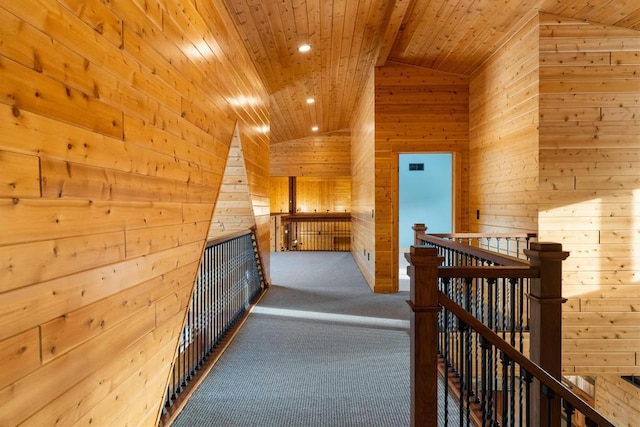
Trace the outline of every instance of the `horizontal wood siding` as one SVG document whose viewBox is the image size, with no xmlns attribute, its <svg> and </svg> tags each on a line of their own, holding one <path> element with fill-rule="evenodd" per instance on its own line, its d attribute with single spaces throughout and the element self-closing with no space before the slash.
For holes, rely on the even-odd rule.
<svg viewBox="0 0 640 427">
<path fill-rule="evenodd" d="M 267 94 L 221 1 L 134 0 L 105 2 L 98 0 L 0 1 L 0 288 L 0 426 L 62 426 L 79 424 L 108 425 L 156 425 L 203 248 L 206 240 L 235 128 L 241 140 L 246 172 L 244 193 L 255 217 L 268 271 L 269 198 L 268 191 L 268 136 L 256 130 L 268 124 Z M 251 105 L 236 102 L 240 99 L 255 99 Z"/>
<path fill-rule="evenodd" d="M 347 177 L 324 178 L 308 177 L 298 177 L 296 180 L 296 197 L 298 212 L 308 213 L 313 212 L 323 213 L 330 212 L 351 212 L 351 176 Z"/>
<path fill-rule="evenodd" d="M 296 177 L 296 196 L 297 212 L 309 213 L 346 212 L 351 212 L 351 187 L 352 179 L 350 175 L 346 177 Z M 289 213 L 289 177 L 270 177 L 270 192 L 271 214 Z"/>
<path fill-rule="evenodd" d="M 632 427 L 637 425 L 640 418 L 640 389 L 636 386 L 624 380 L 618 375 L 608 375 L 598 375 L 595 388 L 595 405 L 598 410 L 610 420 L 614 420 L 614 425 L 622 427 Z"/>
<path fill-rule="evenodd" d="M 289 177 L 280 177 L 270 176 L 270 189 L 269 193 L 270 199 L 270 213 L 289 213 Z"/>
<path fill-rule="evenodd" d="M 286 176 L 302 176 L 321 177 L 351 176 L 351 136 L 349 132 L 345 131 L 284 142 L 272 145 L 270 153 L 270 175 L 279 177 Z"/>
<path fill-rule="evenodd" d="M 640 32 L 601 24 L 578 21 L 542 14 L 540 20 L 540 198 L 539 233 L 541 239 L 560 241 L 571 254 L 564 266 L 564 295 L 569 299 L 564 311 L 565 336 L 563 344 L 563 371 L 594 375 L 599 373 L 640 374 L 640 300 L 638 271 L 640 266 L 640 45 Z M 631 418 L 616 418 L 616 425 L 629 425 Z M 609 401 L 597 392 L 596 405 Z M 611 406 L 606 410 L 613 415 L 621 412 Z M 600 390 L 598 377 L 596 390 Z"/>
<path fill-rule="evenodd" d="M 351 140 L 351 133 L 347 131 L 342 131 L 274 144 L 271 146 L 270 155 L 271 195 L 271 213 L 289 212 L 289 188 L 288 177 L 296 177 L 296 202 L 297 212 L 351 212 L 351 157 L 352 153 Z"/>
<path fill-rule="evenodd" d="M 537 228 L 538 150 L 538 24 L 537 17 L 526 24 L 484 64 L 472 74 L 470 86 L 470 164 L 469 168 L 470 194 L 470 232 L 535 232 Z"/>
<path fill-rule="evenodd" d="M 468 106 L 469 98 L 469 82 L 467 77 L 387 61 L 384 67 L 376 68 L 375 95 L 375 272 L 376 281 L 375 290 L 379 292 L 396 292 L 398 288 L 398 199 L 398 153 L 454 153 L 454 228 L 458 231 L 466 231 L 468 224 L 467 209 L 467 175 L 469 124 Z"/>
</svg>

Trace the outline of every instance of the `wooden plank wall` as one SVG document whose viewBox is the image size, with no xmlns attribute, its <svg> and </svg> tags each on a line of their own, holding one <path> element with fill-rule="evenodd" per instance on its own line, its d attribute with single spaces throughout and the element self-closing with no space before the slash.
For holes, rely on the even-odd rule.
<svg viewBox="0 0 640 427">
<path fill-rule="evenodd" d="M 296 177 L 296 189 L 297 211 L 305 213 L 347 212 L 351 212 L 351 176 L 347 177 L 336 177 L 332 178 L 324 177 Z M 288 213 L 289 207 L 289 177 L 271 177 L 270 190 L 271 213 L 275 214 Z"/>
<path fill-rule="evenodd" d="M 454 154 L 454 213 L 454 228 L 458 231 L 466 231 L 468 221 L 466 208 L 467 200 L 466 166 L 468 154 L 468 122 L 469 82 L 467 77 L 387 61 L 386 66 L 376 68 L 375 79 L 375 286 L 375 292 L 396 292 L 398 288 L 398 209 L 398 153 L 448 152 Z"/>
<path fill-rule="evenodd" d="M 563 309 L 563 371 L 567 374 L 585 375 L 638 373 L 640 361 L 640 286 L 638 274 L 640 263 L 640 208 L 638 172 L 640 147 L 640 68 L 640 33 L 629 30 L 541 14 L 526 25 L 486 64 L 471 78 L 471 214 L 481 206 L 480 221 L 471 220 L 472 231 L 515 230 L 537 231 L 541 240 L 561 242 L 572 254 L 564 264 L 563 293 L 569 299 Z M 604 410 L 618 425 L 628 425 L 629 413 L 624 411 L 616 396 L 625 396 L 624 405 L 634 404 L 616 381 L 599 376 L 596 382 L 596 407 Z M 495 165 L 506 165 L 506 174 L 500 176 Z M 482 215 L 503 211 L 505 215 Z"/>
<path fill-rule="evenodd" d="M 252 202 L 240 136 L 238 130 L 236 130 L 230 147 L 227 161 L 214 211 L 208 236 L 209 239 L 222 236 L 230 232 L 246 230 L 255 226 L 255 221 Z"/>
<path fill-rule="evenodd" d="M 211 218 L 234 128 L 239 121 L 252 197 L 261 217 L 263 247 L 268 249 L 268 137 L 251 130 L 268 121 L 267 96 L 220 1 L 133 0 L 126 2 L 104 2 L 97 0 L 0 0 L 0 327 L 0 425 L 156 425 L 179 336 Z M 242 106 L 232 103 L 233 99 L 260 99 L 260 103 Z"/>
<path fill-rule="evenodd" d="M 540 18 L 540 196 L 539 233 L 541 239 L 561 242 L 571 254 L 564 264 L 564 295 L 570 299 L 564 307 L 563 371 L 580 374 L 617 373 L 640 374 L 640 38 L 640 32 L 592 23 L 561 18 L 543 14 Z"/>
<path fill-rule="evenodd" d="M 319 135 L 280 143 L 272 145 L 270 153 L 270 176 L 295 176 L 328 177 L 343 176 L 347 177 L 351 175 L 351 137 L 349 131 L 344 131 L 323 135 Z"/>
<path fill-rule="evenodd" d="M 272 145 L 270 153 L 271 197 L 271 213 L 289 212 L 289 188 L 288 177 L 296 177 L 296 199 L 298 212 L 343 212 L 351 210 L 351 136 L 349 131 L 342 131 L 285 142 Z"/>
<path fill-rule="evenodd" d="M 638 420 L 640 420 L 640 389 L 636 386 L 624 380 L 618 375 L 598 375 L 595 390 L 595 407 L 604 415 L 609 419 L 613 421 L 616 426 L 625 427 L 632 427 L 638 425 Z"/>
<path fill-rule="evenodd" d="M 238 123 L 239 136 L 245 167 L 251 202 L 253 209 L 253 216 L 264 276 L 267 282 L 270 282 L 270 211 L 269 188 L 269 140 L 263 130 L 263 126 L 258 124 L 260 120 L 268 121 L 268 110 L 258 110 L 260 119 L 254 116 L 257 112 L 249 110 L 240 110 L 236 112 L 241 119 Z M 261 85 L 260 80 L 255 80 L 252 84 Z M 266 96 L 261 94 L 261 99 L 266 103 Z M 258 76 L 254 74 L 250 74 L 254 79 Z"/>
<path fill-rule="evenodd" d="M 269 185 L 270 191 L 269 193 L 270 197 L 270 211 L 272 214 L 287 213 L 289 212 L 289 177 L 271 176 Z"/>
<path fill-rule="evenodd" d="M 375 290 L 375 241 L 376 225 L 374 219 L 375 209 L 375 76 L 372 66 L 365 88 L 362 93 L 357 107 L 353 114 L 351 125 L 351 166 L 352 186 L 351 203 L 352 219 L 351 230 L 352 234 L 351 251 L 356 262 L 372 290 Z"/>
<path fill-rule="evenodd" d="M 307 213 L 314 212 L 322 213 L 331 212 L 351 212 L 351 176 L 348 177 L 336 177 L 332 178 L 316 177 L 298 177 L 296 180 L 296 198 L 298 211 Z"/>
<path fill-rule="evenodd" d="M 481 67 L 470 78 L 470 141 L 469 145 L 470 155 L 469 177 L 470 187 L 469 211 L 470 217 L 470 232 L 537 232 L 538 144 L 538 22 L 536 17 L 524 26 Z"/>
</svg>

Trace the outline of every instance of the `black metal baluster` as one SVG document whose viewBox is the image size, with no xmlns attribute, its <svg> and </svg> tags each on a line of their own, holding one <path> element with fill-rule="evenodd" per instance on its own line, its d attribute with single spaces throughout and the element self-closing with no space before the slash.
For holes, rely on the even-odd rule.
<svg viewBox="0 0 640 427">
<path fill-rule="evenodd" d="M 575 411 L 575 409 L 568 401 L 564 400 L 563 401 L 563 408 L 565 412 L 566 416 L 567 423 L 567 427 L 572 427 L 573 425 L 573 415 Z"/>
<path fill-rule="evenodd" d="M 480 339 L 481 340 L 482 356 L 481 366 L 482 372 L 481 376 L 482 386 L 481 406 L 482 418 L 482 425 L 485 426 L 490 421 L 489 414 L 489 405 L 488 396 L 489 392 L 488 388 L 490 383 L 488 380 L 489 376 L 489 368 L 488 370 L 489 360 L 488 353 L 490 348 L 490 344 L 485 338 L 481 336 Z"/>
<path fill-rule="evenodd" d="M 554 392 L 544 384 L 542 384 L 541 387 L 542 393 L 546 399 L 547 404 L 546 407 L 546 424 L 547 426 L 551 426 L 552 418 L 552 410 L 551 412 L 552 405 L 552 401 L 554 397 Z"/>
<path fill-rule="evenodd" d="M 188 382 L 191 378 L 191 363 L 193 346 L 194 326 L 194 307 L 193 298 L 192 298 L 189 311 L 188 312 L 189 335 L 189 339 L 186 344 L 186 348 L 184 370 L 184 380 L 183 385 L 186 386 Z M 193 296 L 195 297 L 195 293 Z"/>
<path fill-rule="evenodd" d="M 484 322 L 484 296 L 486 279 L 476 279 L 476 285 L 478 288 L 478 292 L 476 311 L 476 318 L 482 322 Z M 478 386 L 479 382 L 481 387 L 484 387 L 484 372 L 478 364 L 478 360 L 476 357 L 476 373 L 483 373 L 478 379 L 478 374 L 476 374 L 476 403 L 480 403 L 480 392 Z M 476 333 L 476 346 L 480 345 L 478 339 L 481 339 L 478 333 Z M 481 284 L 478 286 L 478 280 Z M 484 358 L 484 351 L 482 354 Z M 476 264 L 478 262 L 476 259 Z M 482 398 L 484 399 L 484 395 Z"/>
<path fill-rule="evenodd" d="M 509 381 L 509 370 L 511 364 L 511 360 L 505 353 L 501 352 L 502 376 L 502 417 L 501 422 L 503 426 L 512 425 L 512 419 L 510 424 L 509 421 L 509 395 L 513 392 L 509 388 L 508 379 Z"/>
<path fill-rule="evenodd" d="M 516 324 L 515 320 L 516 310 L 516 298 L 518 290 L 518 280 L 514 278 L 509 279 L 510 299 L 510 316 L 509 318 L 510 344 L 514 349 L 516 345 Z M 515 425 L 515 406 L 516 408 L 515 396 L 516 390 L 515 375 L 516 368 L 515 363 L 511 362 L 509 380 L 510 386 L 510 413 L 511 425 Z"/>
<path fill-rule="evenodd" d="M 489 399 L 487 404 L 488 408 L 489 420 L 491 421 L 491 425 L 494 425 L 494 407 L 495 403 L 494 398 L 495 391 L 497 388 L 495 383 L 497 375 L 498 360 L 496 356 L 497 350 L 494 352 L 492 346 L 489 349 L 489 373 L 488 377 L 489 387 Z M 498 303 L 497 299 L 498 295 L 498 286 L 497 279 L 492 278 L 488 280 L 489 286 L 489 299 L 487 302 L 487 308 L 489 312 L 489 323 L 487 326 L 494 331 L 496 331 L 498 321 L 498 311 L 496 308 Z"/>
<path fill-rule="evenodd" d="M 531 386 L 533 379 L 532 374 L 525 370 L 521 366 L 521 374 L 523 377 L 525 384 L 525 400 L 524 404 L 525 408 L 525 413 L 524 424 L 523 421 L 521 418 L 521 426 L 523 425 L 527 427 L 531 425 Z"/>
<path fill-rule="evenodd" d="M 450 342 L 449 344 L 451 327 L 450 312 L 446 309 L 443 310 L 445 321 L 445 337 L 444 360 L 445 364 L 444 369 L 444 416 L 445 426 L 448 426 L 448 399 L 449 395 L 448 388 L 448 383 L 449 379 L 448 376 L 450 368 Z M 451 279 L 448 278 L 444 279 L 445 289 L 445 293 L 447 296 L 451 296 Z"/>
<path fill-rule="evenodd" d="M 459 391 L 460 401 L 458 406 L 459 408 L 459 419 L 460 427 L 464 426 L 463 425 L 464 414 L 465 388 L 465 377 L 466 373 L 464 369 L 464 355 L 465 351 L 464 340 L 464 334 L 467 328 L 468 328 L 466 324 L 459 319 L 458 320 L 458 325 L 457 332 L 459 344 L 458 347 L 459 349 L 457 365 L 458 364 L 457 374 L 459 378 Z"/>
</svg>

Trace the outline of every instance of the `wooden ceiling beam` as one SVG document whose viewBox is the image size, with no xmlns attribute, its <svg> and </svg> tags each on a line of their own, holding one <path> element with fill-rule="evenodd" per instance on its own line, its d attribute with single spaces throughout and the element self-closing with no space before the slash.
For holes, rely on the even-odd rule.
<svg viewBox="0 0 640 427">
<path fill-rule="evenodd" d="M 407 12 L 410 8 L 410 4 L 416 0 L 396 0 L 389 3 L 385 16 L 383 27 L 380 37 L 380 42 L 378 43 L 376 55 L 376 67 L 383 66 L 387 60 Z"/>
</svg>

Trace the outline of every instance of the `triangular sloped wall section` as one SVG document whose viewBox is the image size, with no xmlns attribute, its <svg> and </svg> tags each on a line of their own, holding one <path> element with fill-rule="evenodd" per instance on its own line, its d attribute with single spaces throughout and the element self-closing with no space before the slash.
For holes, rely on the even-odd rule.
<svg viewBox="0 0 640 427">
<path fill-rule="evenodd" d="M 231 144 L 217 201 L 208 235 L 209 239 L 221 236 L 228 233 L 248 229 L 254 227 L 256 223 L 253 208 L 240 136 L 239 128 L 236 127 Z"/>
</svg>

